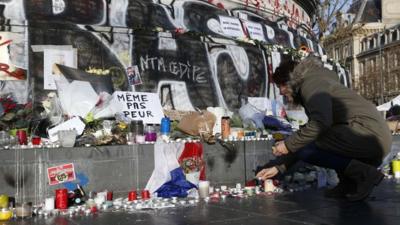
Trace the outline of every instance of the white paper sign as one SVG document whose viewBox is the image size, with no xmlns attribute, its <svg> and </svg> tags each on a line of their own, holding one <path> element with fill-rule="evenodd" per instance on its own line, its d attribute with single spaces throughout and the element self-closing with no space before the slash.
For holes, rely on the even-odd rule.
<svg viewBox="0 0 400 225">
<path fill-rule="evenodd" d="M 273 68 L 273 72 L 275 72 L 275 69 L 280 65 L 281 61 L 281 55 L 280 53 L 276 51 L 272 51 L 271 54 L 272 64 Z"/>
<path fill-rule="evenodd" d="M 66 121 L 66 122 L 60 124 L 55 127 L 48 130 L 48 134 L 51 141 L 54 142 L 58 140 L 58 137 L 57 132 L 60 130 L 71 130 L 75 129 L 77 131 L 77 135 L 78 135 L 82 134 L 85 127 L 85 123 L 82 122 L 79 118 L 80 117 L 75 117 L 71 119 Z"/>
<path fill-rule="evenodd" d="M 252 39 L 263 41 L 265 41 L 264 33 L 261 24 L 248 21 L 246 21 L 245 20 L 244 25 L 247 29 L 250 37 Z"/>
<path fill-rule="evenodd" d="M 220 24 L 221 24 L 221 28 L 224 34 L 228 36 L 235 37 L 244 38 L 245 36 L 241 26 L 240 20 L 238 18 L 234 18 L 223 16 L 219 16 Z"/>
<path fill-rule="evenodd" d="M 160 124 L 161 120 L 164 116 L 159 98 L 156 93 L 140 92 L 129 92 L 117 91 L 113 93 L 113 100 L 117 108 L 117 112 L 121 112 L 124 116 L 133 120 L 143 120 L 143 123 L 148 124 Z"/>
</svg>

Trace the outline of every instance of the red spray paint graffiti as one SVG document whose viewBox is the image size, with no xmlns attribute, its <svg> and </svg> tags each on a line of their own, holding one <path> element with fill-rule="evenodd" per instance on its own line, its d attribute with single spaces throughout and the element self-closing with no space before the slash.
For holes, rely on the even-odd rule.
<svg viewBox="0 0 400 225">
<path fill-rule="evenodd" d="M 10 66 L 8 64 L 0 62 L 0 72 L 3 72 L 8 75 L 17 79 L 21 80 L 25 79 L 25 73 L 23 69 L 18 68 L 13 71 L 8 71 L 10 70 Z M 6 47 L 12 43 L 12 40 L 6 40 L 2 42 L 0 42 L 0 47 Z M 0 40 L 4 39 L 2 38 L 4 37 L 0 36 Z"/>
</svg>

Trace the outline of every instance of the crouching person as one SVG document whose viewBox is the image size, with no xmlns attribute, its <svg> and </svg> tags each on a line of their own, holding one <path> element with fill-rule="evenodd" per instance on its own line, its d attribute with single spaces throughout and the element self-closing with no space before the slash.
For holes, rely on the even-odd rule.
<svg viewBox="0 0 400 225">
<path fill-rule="evenodd" d="M 350 201 L 357 201 L 364 200 L 372 191 L 374 187 L 380 183 L 384 176 L 377 168 L 381 164 L 384 157 L 390 150 L 392 139 L 391 133 L 383 118 L 377 111 L 375 106 L 352 90 L 339 83 L 338 77 L 335 73 L 325 68 L 320 60 L 314 56 L 310 56 L 299 63 L 289 59 L 282 62 L 273 75 L 273 79 L 280 90 L 280 94 L 286 97 L 288 101 L 302 105 L 309 119 L 308 123 L 283 141 L 277 142 L 273 148 L 273 155 L 278 156 L 285 156 L 282 164 L 263 169 L 256 176 L 260 178 L 266 179 L 273 177 L 279 173 L 283 173 L 298 160 L 302 160 L 308 163 L 323 167 L 334 169 L 337 173 L 340 180 L 336 187 L 325 192 L 325 197 L 346 198 Z"/>
</svg>

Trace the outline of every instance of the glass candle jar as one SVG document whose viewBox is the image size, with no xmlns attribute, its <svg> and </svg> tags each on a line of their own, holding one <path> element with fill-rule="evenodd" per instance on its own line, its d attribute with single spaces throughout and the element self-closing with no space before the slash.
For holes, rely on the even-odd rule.
<svg viewBox="0 0 400 225">
<path fill-rule="evenodd" d="M 23 203 L 21 204 L 16 204 L 15 211 L 17 219 L 18 218 L 28 218 L 32 216 L 32 207 L 30 203 Z"/>
<path fill-rule="evenodd" d="M 152 124 L 148 124 L 147 126 L 146 124 L 145 135 L 145 141 L 151 142 L 155 142 L 157 139 L 157 134 L 155 130 L 155 128 Z"/>
<path fill-rule="evenodd" d="M 145 142 L 144 133 L 144 127 L 142 119 L 137 121 L 131 121 L 130 127 L 130 131 L 134 136 L 134 142 L 137 143 L 143 143 Z"/>
</svg>

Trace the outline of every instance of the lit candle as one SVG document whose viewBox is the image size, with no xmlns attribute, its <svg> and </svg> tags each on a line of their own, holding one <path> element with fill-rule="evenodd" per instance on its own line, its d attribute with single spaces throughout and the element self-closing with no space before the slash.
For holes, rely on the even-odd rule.
<svg viewBox="0 0 400 225">
<path fill-rule="evenodd" d="M 0 221 L 5 221 L 10 220 L 13 214 L 11 210 L 7 208 L 2 208 L 0 211 Z"/>
<path fill-rule="evenodd" d="M 136 135 L 135 140 L 136 138 L 136 143 L 141 144 L 145 143 L 145 136 L 143 135 Z"/>
<path fill-rule="evenodd" d="M 48 197 L 50 198 L 46 198 L 45 201 L 45 205 L 44 207 L 46 211 L 50 211 L 55 209 L 55 201 L 54 197 Z"/>
<path fill-rule="evenodd" d="M 267 192 L 273 192 L 275 189 L 275 187 L 272 180 L 270 179 L 266 179 L 264 182 L 264 191 Z"/>
<path fill-rule="evenodd" d="M 209 183 L 210 185 L 209 181 L 199 181 L 199 194 L 200 198 L 205 198 L 209 196 Z"/>
<path fill-rule="evenodd" d="M 27 203 L 23 203 L 21 204 L 17 204 L 15 209 L 16 211 L 16 215 L 17 217 L 22 218 L 31 217 L 32 215 L 32 210 L 31 205 L 30 205 Z"/>
</svg>

